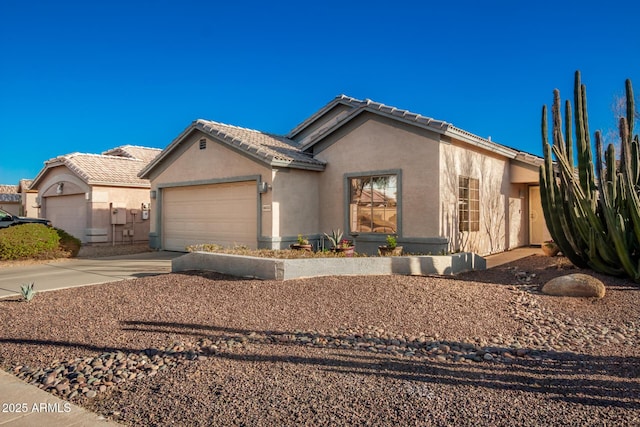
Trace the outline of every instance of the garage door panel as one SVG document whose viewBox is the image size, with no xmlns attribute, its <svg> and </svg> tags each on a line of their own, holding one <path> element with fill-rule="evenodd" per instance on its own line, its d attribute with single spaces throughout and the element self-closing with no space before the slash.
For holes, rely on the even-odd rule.
<svg viewBox="0 0 640 427">
<path fill-rule="evenodd" d="M 45 217 L 52 222 L 52 225 L 63 230 L 86 243 L 85 233 L 86 221 L 86 200 L 84 194 L 77 194 L 75 195 L 69 195 L 50 197 L 45 197 Z"/>
<path fill-rule="evenodd" d="M 241 244 L 255 248 L 257 244 L 257 194 L 255 182 L 230 183 L 170 188 L 163 189 L 163 212 L 162 217 L 164 249 L 183 251 L 189 245 L 207 243 L 214 243 L 226 246 Z"/>
</svg>

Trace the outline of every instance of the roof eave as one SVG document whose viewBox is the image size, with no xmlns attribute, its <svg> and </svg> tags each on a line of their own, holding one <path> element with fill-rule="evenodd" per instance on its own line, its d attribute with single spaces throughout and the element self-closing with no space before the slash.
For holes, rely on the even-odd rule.
<svg viewBox="0 0 640 427">
<path fill-rule="evenodd" d="M 195 120 L 176 138 L 150 163 L 138 173 L 138 177 L 142 179 L 149 179 L 151 171 L 160 163 L 195 130 L 200 131 L 219 142 L 244 154 L 266 165 L 271 166 L 286 167 L 313 170 L 324 170 L 324 163 L 315 164 L 293 160 L 290 161 L 286 160 L 276 159 L 268 155 L 265 155 L 259 147 L 255 147 L 236 139 L 229 140 L 221 137 L 214 132 L 208 131 L 199 120 Z"/>
<path fill-rule="evenodd" d="M 101 181 L 95 180 L 90 180 L 87 184 L 91 186 L 97 186 L 120 187 L 126 187 L 145 188 L 149 188 L 151 187 L 150 183 L 144 183 L 122 182 Z"/>
<path fill-rule="evenodd" d="M 457 128 L 450 125 L 445 133 L 446 135 L 494 153 L 508 158 L 515 159 L 519 152 L 519 151 L 493 142 Z"/>
<path fill-rule="evenodd" d="M 56 157 L 48 160 L 44 162 L 44 166 L 33 180 L 28 189 L 37 189 L 37 187 L 41 182 L 44 178 L 48 171 L 53 168 L 60 166 L 64 166 L 69 169 L 68 165 L 66 164 L 65 159 L 60 157 Z M 85 183 L 86 181 L 83 176 L 79 176 Z"/>
<path fill-rule="evenodd" d="M 362 106 L 356 108 L 342 119 L 324 131 L 318 134 L 308 142 L 300 147 L 301 151 L 305 151 L 327 136 L 334 132 L 345 124 L 361 114 L 367 112 L 383 117 L 389 118 L 395 121 L 426 129 L 439 134 L 445 134 L 449 126 L 447 123 L 437 121 L 440 125 L 433 125 L 410 119 L 403 116 L 385 112 L 377 109 L 366 106 Z"/>
<path fill-rule="evenodd" d="M 544 164 L 544 158 L 525 152 L 520 151 L 516 157 L 515 160 L 534 166 L 538 167 Z"/>
<path fill-rule="evenodd" d="M 282 167 L 315 171 L 324 171 L 326 163 L 310 163 L 298 161 L 292 161 L 280 159 L 272 159 L 270 163 L 271 167 Z"/>
</svg>

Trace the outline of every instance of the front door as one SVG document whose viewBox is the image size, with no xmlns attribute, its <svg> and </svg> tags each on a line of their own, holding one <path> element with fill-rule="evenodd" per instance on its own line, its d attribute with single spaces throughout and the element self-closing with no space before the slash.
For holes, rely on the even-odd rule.
<svg viewBox="0 0 640 427">
<path fill-rule="evenodd" d="M 540 186 L 529 186 L 529 245 L 541 245 L 546 240 L 552 239 L 547 229 L 541 203 Z"/>
</svg>

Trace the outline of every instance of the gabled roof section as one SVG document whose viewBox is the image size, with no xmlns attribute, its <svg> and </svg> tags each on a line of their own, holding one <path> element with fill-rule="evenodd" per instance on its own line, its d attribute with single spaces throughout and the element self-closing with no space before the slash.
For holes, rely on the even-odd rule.
<svg viewBox="0 0 640 427">
<path fill-rule="evenodd" d="M 466 131 L 446 122 L 394 107 L 385 105 L 368 99 L 360 100 L 344 95 L 339 95 L 326 105 L 288 133 L 287 138 L 294 138 L 316 122 L 322 120 L 323 116 L 339 104 L 351 107 L 328 120 L 298 142 L 302 150 L 307 150 L 326 136 L 330 134 L 354 118 L 365 112 L 371 113 L 422 128 L 457 139 L 475 146 L 491 151 L 509 158 L 515 158 L 527 162 L 537 162 L 540 158 L 536 156 L 499 144 Z"/>
<path fill-rule="evenodd" d="M 124 157 L 141 160 L 146 163 L 150 162 L 163 150 L 156 148 L 152 148 L 139 146 L 129 145 L 123 145 L 106 151 L 101 154 L 120 157 Z"/>
<path fill-rule="evenodd" d="M 149 180 L 139 178 L 138 174 L 142 168 L 148 164 L 152 154 L 158 155 L 161 150 L 152 148 L 129 146 L 124 146 L 105 151 L 103 154 L 72 153 L 56 157 L 45 162 L 45 166 L 31 184 L 32 188 L 36 188 L 49 169 L 60 166 L 65 166 L 84 182 L 90 185 L 97 185 L 127 187 L 150 188 Z M 144 158 L 133 158 L 134 153 Z M 108 155 L 104 153 L 114 153 Z M 125 151 L 124 147 L 128 147 Z"/>
<path fill-rule="evenodd" d="M 202 119 L 196 120 L 175 139 L 150 163 L 140 173 L 139 177 L 148 177 L 149 172 L 160 163 L 196 129 L 223 144 L 236 149 L 247 155 L 271 166 L 275 166 L 314 170 L 324 170 L 325 163 L 300 150 L 299 145 L 285 137 L 266 133 L 259 131 L 221 123 Z"/>
<path fill-rule="evenodd" d="M 19 182 L 18 188 L 18 192 L 22 192 L 27 191 L 29 190 L 32 184 L 33 180 L 27 179 L 21 179 Z"/>
</svg>

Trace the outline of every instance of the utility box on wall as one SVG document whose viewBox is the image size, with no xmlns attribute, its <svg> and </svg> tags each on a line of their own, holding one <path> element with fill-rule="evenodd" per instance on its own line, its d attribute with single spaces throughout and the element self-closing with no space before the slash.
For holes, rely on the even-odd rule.
<svg viewBox="0 0 640 427">
<path fill-rule="evenodd" d="M 144 201 L 141 205 L 141 207 L 142 217 L 141 215 L 142 220 L 147 220 L 149 219 L 149 215 L 150 203 L 146 203 Z"/>
<path fill-rule="evenodd" d="M 111 203 L 111 225 L 122 225 L 126 224 L 126 206 L 115 203 Z"/>
</svg>

